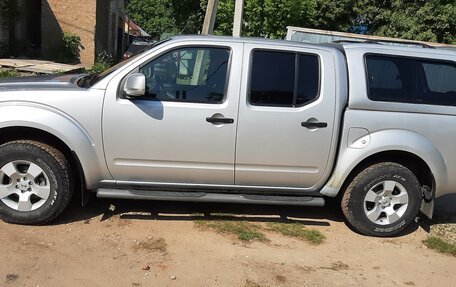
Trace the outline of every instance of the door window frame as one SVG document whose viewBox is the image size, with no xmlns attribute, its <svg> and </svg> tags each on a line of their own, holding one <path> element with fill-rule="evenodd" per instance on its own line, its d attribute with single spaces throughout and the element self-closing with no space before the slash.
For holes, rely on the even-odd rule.
<svg viewBox="0 0 456 287">
<path fill-rule="evenodd" d="M 290 50 L 274 49 L 262 48 L 254 48 L 250 50 L 249 61 L 248 73 L 247 86 L 247 95 L 246 100 L 248 106 L 258 108 L 269 108 L 294 109 L 298 109 L 309 105 L 320 99 L 321 95 L 322 85 L 322 70 L 321 59 L 320 55 L 316 53 L 296 51 Z M 297 87 L 298 86 L 297 79 L 300 75 L 295 71 L 298 70 L 299 72 L 299 59 L 296 55 L 305 55 L 317 57 L 318 61 L 318 83 L 317 96 L 312 100 L 300 105 L 289 106 L 267 105 L 256 105 L 251 103 L 251 91 L 252 75 L 253 59 L 253 55 L 255 51 L 260 51 L 273 52 L 293 54 L 295 55 L 294 71 L 294 84 L 293 97 L 296 97 Z"/>
<path fill-rule="evenodd" d="M 217 45 L 213 44 L 205 45 L 193 44 L 188 45 L 176 46 L 170 49 L 168 49 L 157 54 L 141 63 L 134 68 L 124 76 L 122 78 L 119 84 L 118 89 L 118 98 L 123 99 L 134 101 L 138 101 L 165 102 L 185 104 L 195 104 L 216 105 L 220 105 L 225 103 L 227 99 L 228 94 L 228 90 L 230 82 L 232 65 L 233 57 L 233 47 L 226 45 Z M 227 74 L 225 80 L 225 84 L 223 92 L 223 99 L 219 102 L 201 102 L 178 100 L 173 100 L 155 99 L 144 96 L 135 98 L 130 98 L 123 94 L 123 90 L 126 80 L 128 76 L 135 73 L 139 73 L 141 67 L 148 65 L 149 63 L 166 54 L 171 53 L 177 50 L 186 49 L 184 48 L 197 49 L 209 49 L 211 48 L 226 49 L 228 52 Z"/>
</svg>

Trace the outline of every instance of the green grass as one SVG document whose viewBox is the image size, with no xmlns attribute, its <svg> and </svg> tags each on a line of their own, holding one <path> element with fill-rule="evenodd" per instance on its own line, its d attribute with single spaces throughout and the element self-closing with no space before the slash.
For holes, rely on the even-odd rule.
<svg viewBox="0 0 456 287">
<path fill-rule="evenodd" d="M 87 70 L 85 70 L 89 73 L 100 73 L 108 69 L 111 65 L 109 63 L 101 62 L 96 62 Z"/>
<path fill-rule="evenodd" d="M 448 255 L 456 256 L 456 244 L 447 242 L 441 238 L 440 238 L 436 236 L 428 236 L 428 238 L 424 240 L 423 239 L 423 244 L 429 248 L 437 251 L 441 253 L 450 254 Z"/>
<path fill-rule="evenodd" d="M 240 241 L 257 241 L 264 242 L 268 240 L 264 234 L 260 230 L 260 226 L 248 222 L 236 220 L 195 220 L 195 226 L 200 229 L 207 230 L 207 229 L 215 231 L 219 233 L 225 234 L 236 235 Z"/>
<path fill-rule="evenodd" d="M 282 234 L 286 236 L 300 239 L 312 244 L 317 245 L 323 243 L 325 236 L 320 232 L 316 230 L 312 229 L 306 229 L 302 224 L 298 223 L 268 223 L 268 229 L 275 232 Z"/>
<path fill-rule="evenodd" d="M 0 79 L 2 78 L 6 78 L 19 77 L 20 75 L 20 73 L 14 70 L 8 70 L 0 69 Z"/>
<path fill-rule="evenodd" d="M 142 241 L 132 247 L 134 250 L 138 251 L 142 250 L 152 252 L 159 252 L 166 253 L 167 249 L 167 244 L 163 238 L 151 238 L 144 241 Z"/>
</svg>

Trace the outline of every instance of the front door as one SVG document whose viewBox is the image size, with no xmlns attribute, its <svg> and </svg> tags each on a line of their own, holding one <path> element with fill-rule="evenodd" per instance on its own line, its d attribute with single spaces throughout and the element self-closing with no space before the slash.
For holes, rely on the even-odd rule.
<svg viewBox="0 0 456 287">
<path fill-rule="evenodd" d="M 199 46 L 177 46 L 152 57 L 130 73 L 139 72 L 146 76 L 146 96 L 136 99 L 127 99 L 122 94 L 121 79 L 111 81 L 113 86 L 108 88 L 104 107 L 103 124 L 103 137 L 107 162 L 110 172 L 116 180 L 167 183 L 234 184 L 234 161 L 238 98 L 238 80 L 235 76 L 230 78 L 228 74 L 235 61 L 242 53 L 242 45 L 213 44 L 209 47 Z"/>
<path fill-rule="evenodd" d="M 332 147 L 334 123 L 335 101 L 335 86 L 333 60 L 332 55 L 328 52 L 305 49 L 298 51 L 294 48 L 285 48 L 273 51 L 270 46 L 261 47 L 245 44 L 244 67 L 250 67 L 249 73 L 244 74 L 242 96 L 240 102 L 236 151 L 235 181 L 238 186 L 258 186 L 315 189 L 327 169 L 328 158 Z"/>
</svg>

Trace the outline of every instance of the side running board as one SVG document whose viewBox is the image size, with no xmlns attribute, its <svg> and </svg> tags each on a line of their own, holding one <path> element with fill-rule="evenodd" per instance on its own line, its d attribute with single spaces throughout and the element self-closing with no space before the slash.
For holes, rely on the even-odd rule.
<svg viewBox="0 0 456 287">
<path fill-rule="evenodd" d="M 117 189 L 101 188 L 97 190 L 97 197 L 102 198 L 132 199 L 141 200 L 161 200 L 178 201 L 201 202 L 233 203 L 252 204 L 263 204 L 286 205 L 311 206 L 324 206 L 325 202 L 324 198 L 320 197 L 302 196 L 261 195 L 243 194 L 212 193 L 198 192 L 183 192 L 161 191 L 133 190 L 135 189 Z"/>
</svg>

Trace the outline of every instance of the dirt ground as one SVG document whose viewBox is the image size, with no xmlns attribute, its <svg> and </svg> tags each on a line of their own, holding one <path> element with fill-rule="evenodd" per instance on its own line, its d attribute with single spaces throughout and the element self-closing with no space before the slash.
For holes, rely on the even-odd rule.
<svg viewBox="0 0 456 287">
<path fill-rule="evenodd" d="M 0 222 L 0 286 L 133 286 L 234 286 L 238 287 L 307 286 L 456 286 L 456 257 L 438 253 L 425 247 L 421 241 L 427 237 L 426 230 L 434 223 L 425 221 L 400 237 L 383 239 L 361 236 L 347 227 L 336 205 L 332 204 L 324 208 L 308 208 L 247 205 L 102 200 L 93 198 L 87 207 L 82 208 L 75 203 L 52 225 L 35 227 L 12 225 Z M 322 232 L 326 238 L 322 244 L 316 245 L 267 231 L 268 242 L 241 242 L 233 236 L 195 228 L 195 219 L 212 219 L 214 213 L 234 214 L 249 222 L 259 225 L 290 220 L 301 222 L 305 226 Z M 456 224 L 455 207 L 446 201 L 441 204 L 446 208 L 445 215 L 449 224 Z M 144 242 L 154 242 L 159 245 L 142 249 Z"/>
</svg>

